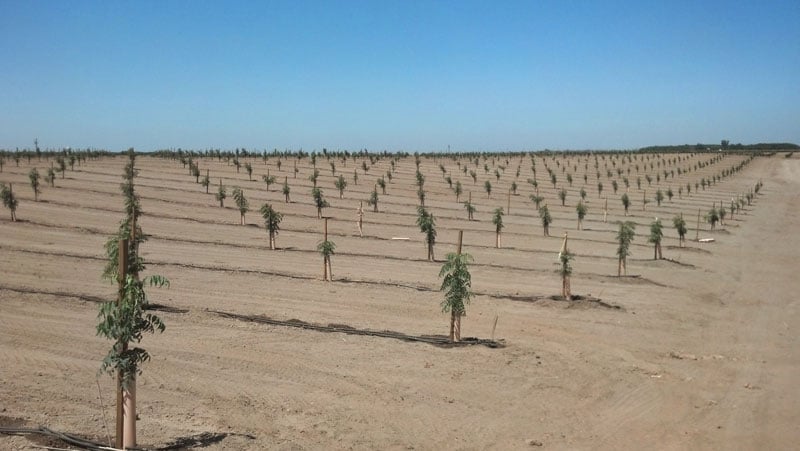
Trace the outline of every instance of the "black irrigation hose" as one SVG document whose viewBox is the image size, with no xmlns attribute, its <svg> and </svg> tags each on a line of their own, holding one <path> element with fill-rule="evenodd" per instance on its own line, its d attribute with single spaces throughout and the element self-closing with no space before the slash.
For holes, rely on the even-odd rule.
<svg viewBox="0 0 800 451">
<path fill-rule="evenodd" d="M 29 434 L 34 434 L 43 435 L 61 440 L 61 441 L 80 448 L 92 451 L 106 451 L 114 448 L 110 448 L 104 444 L 89 441 L 70 434 L 54 431 L 46 427 L 41 426 L 37 428 L 10 428 L 0 427 L 0 434 L 16 435 Z M 132 450 L 137 448 L 127 448 Z"/>
<path fill-rule="evenodd" d="M 337 332 L 352 335 L 372 336 L 395 339 L 412 342 L 421 342 L 440 347 L 457 347 L 473 345 L 482 345 L 492 348 L 500 348 L 505 347 L 504 341 L 499 341 L 469 337 L 457 342 L 451 342 L 448 337 L 440 336 L 417 336 L 391 331 L 377 331 L 365 329 L 357 329 L 350 326 L 338 324 L 321 325 L 309 323 L 299 320 L 278 320 L 263 316 L 251 316 L 212 310 L 207 311 L 226 318 L 271 325 L 298 328 L 323 332 L 333 333 Z"/>
</svg>

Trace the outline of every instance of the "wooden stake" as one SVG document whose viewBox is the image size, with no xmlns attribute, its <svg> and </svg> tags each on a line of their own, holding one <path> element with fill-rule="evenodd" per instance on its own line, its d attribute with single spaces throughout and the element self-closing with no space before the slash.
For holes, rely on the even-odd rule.
<svg viewBox="0 0 800 451">
<path fill-rule="evenodd" d="M 509 214 L 510 214 L 510 210 L 511 196 L 512 191 L 510 187 L 508 193 L 507 207 L 507 209 L 506 213 Z"/>
<path fill-rule="evenodd" d="M 323 280 L 326 281 L 328 280 L 328 257 L 327 255 L 323 257 Z M 328 219 L 326 216 L 324 219 L 324 242 L 328 242 Z"/>
<path fill-rule="evenodd" d="M 698 209 L 697 221 L 696 234 L 696 241 L 699 241 L 699 236 L 700 218 L 701 211 L 702 210 Z"/>
<path fill-rule="evenodd" d="M 608 206 L 608 200 L 606 196 L 605 201 L 604 211 L 603 222 L 605 223 L 607 222 Z"/>
<path fill-rule="evenodd" d="M 127 275 L 128 251 L 128 239 L 123 239 L 118 241 L 118 278 L 119 290 L 117 302 L 118 309 L 123 301 L 123 292 Z M 116 447 L 121 449 L 123 445 L 124 415 L 123 404 L 122 371 L 118 369 L 117 374 L 116 419 Z"/>
</svg>

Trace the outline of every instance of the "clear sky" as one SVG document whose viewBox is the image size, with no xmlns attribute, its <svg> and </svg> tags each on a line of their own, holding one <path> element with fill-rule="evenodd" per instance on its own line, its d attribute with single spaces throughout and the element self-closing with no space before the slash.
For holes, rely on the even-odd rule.
<svg viewBox="0 0 800 451">
<path fill-rule="evenodd" d="M 624 149 L 656 144 L 786 141 L 800 143 L 800 1 L 451 1 L 380 0 L 364 1 L 74 1 L 0 0 L 0 148 L 31 147 L 36 137 L 42 147 L 93 147 L 119 150 L 131 147 L 144 151 L 165 148 L 329 149 L 410 151 L 451 150 Z"/>
</svg>

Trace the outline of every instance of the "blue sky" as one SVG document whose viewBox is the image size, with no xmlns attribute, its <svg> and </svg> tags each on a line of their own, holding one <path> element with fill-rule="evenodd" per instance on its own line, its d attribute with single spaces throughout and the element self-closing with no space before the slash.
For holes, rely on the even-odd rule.
<svg viewBox="0 0 800 451">
<path fill-rule="evenodd" d="M 36 137 L 43 147 L 94 147 L 118 150 L 132 146 L 143 151 L 164 148 L 351 149 L 427 151 L 451 148 L 455 150 L 626 149 L 656 144 L 786 141 L 800 143 L 800 1 L 781 2 L 507 1 L 324 1 L 316 2 L 130 1 L 0 1 L 0 148 L 30 147 Z"/>
</svg>

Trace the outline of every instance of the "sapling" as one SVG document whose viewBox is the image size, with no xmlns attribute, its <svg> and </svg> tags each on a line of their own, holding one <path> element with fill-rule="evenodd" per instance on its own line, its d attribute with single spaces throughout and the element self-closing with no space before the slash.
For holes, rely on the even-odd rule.
<svg viewBox="0 0 800 451">
<path fill-rule="evenodd" d="M 435 227 L 435 220 L 433 215 L 429 212 L 422 205 L 417 208 L 418 215 L 416 223 L 419 227 L 421 232 L 425 235 L 425 241 L 427 249 L 427 261 L 435 261 L 434 251 L 434 247 L 437 234 Z"/>
<path fill-rule="evenodd" d="M 656 219 L 651 223 L 650 228 L 650 235 L 647 241 L 654 245 L 654 260 L 663 259 L 661 243 L 663 236 L 662 223 L 658 218 L 654 218 Z"/>
<path fill-rule="evenodd" d="M 28 174 L 30 182 L 31 187 L 34 193 L 35 201 L 38 201 L 38 196 L 41 191 L 40 188 L 40 174 L 36 168 L 32 168 Z"/>
<path fill-rule="evenodd" d="M 209 173 L 207 169 L 206 175 L 204 177 L 201 181 L 201 186 L 203 186 L 205 188 L 206 192 L 207 195 L 209 191 L 210 182 Z"/>
<path fill-rule="evenodd" d="M 288 184 L 288 176 L 285 176 L 284 185 L 283 183 L 282 190 L 283 195 L 284 194 L 285 198 L 285 202 L 288 203 L 290 202 L 290 193 L 291 189 L 289 185 Z"/>
<path fill-rule="evenodd" d="M 47 174 L 44 179 L 47 184 L 51 187 L 55 187 L 55 178 L 56 180 L 55 172 L 54 168 L 51 166 L 52 167 L 48 168 Z"/>
<path fill-rule="evenodd" d="M 718 221 L 719 221 L 719 214 L 718 210 L 714 207 L 712 207 L 706 215 L 706 221 L 710 223 L 711 227 L 711 230 L 714 230 Z"/>
<path fill-rule="evenodd" d="M 227 196 L 226 187 L 222 184 L 222 180 L 220 179 L 218 190 L 215 196 L 216 200 L 220 203 L 220 208 L 224 208 L 224 201 Z"/>
<path fill-rule="evenodd" d="M 268 233 L 269 239 L 269 245 L 271 250 L 275 250 L 276 238 L 280 228 L 280 224 L 283 218 L 282 214 L 273 209 L 272 205 L 266 203 L 261 207 L 260 212 L 264 220 L 265 227 Z"/>
<path fill-rule="evenodd" d="M 468 214 L 468 220 L 471 220 L 470 221 L 474 219 L 474 214 L 476 211 L 476 207 L 472 204 L 471 200 L 471 196 L 470 195 L 470 200 L 468 200 L 464 202 L 464 206 Z"/>
<path fill-rule="evenodd" d="M 343 197 L 343 193 L 348 184 L 344 176 L 340 174 L 334 182 L 335 188 L 339 191 L 340 199 L 344 198 Z"/>
<path fill-rule="evenodd" d="M 378 204 L 379 198 L 377 188 L 377 184 L 376 184 L 373 189 L 367 202 L 368 205 L 373 207 L 373 212 L 378 212 Z"/>
<path fill-rule="evenodd" d="M 16 222 L 16 210 L 18 206 L 18 201 L 13 191 L 13 187 L 11 183 L 7 186 L 4 184 L 0 184 L 0 196 L 2 199 L 4 206 L 10 210 L 11 218 L 12 222 Z"/>
<path fill-rule="evenodd" d="M 460 181 L 456 181 L 456 185 L 453 189 L 455 194 L 456 194 L 456 201 L 458 204 L 460 196 L 463 192 L 463 189 Z"/>
<path fill-rule="evenodd" d="M 563 189 L 559 190 L 558 196 L 561 201 L 563 207 L 564 205 L 565 207 L 565 201 L 567 196 L 567 192 L 565 188 L 561 188 Z"/>
<path fill-rule="evenodd" d="M 238 209 L 240 213 L 240 224 L 244 226 L 245 220 L 245 216 L 249 209 L 249 203 L 244 195 L 243 190 L 239 187 L 234 187 L 232 192 L 232 196 Z"/>
<path fill-rule="evenodd" d="M 322 219 L 322 210 L 330 205 L 324 197 L 322 190 L 318 187 L 314 187 L 312 190 L 312 196 L 314 204 L 317 209 L 318 219 Z"/>
<path fill-rule="evenodd" d="M 627 258 L 630 254 L 630 245 L 634 238 L 635 234 L 635 223 L 629 221 L 619 222 L 619 230 L 617 235 L 618 247 L 616 252 L 618 257 L 618 277 L 622 275 L 627 275 Z"/>
<path fill-rule="evenodd" d="M 471 276 L 468 266 L 473 259 L 469 254 L 453 253 L 448 253 L 446 261 L 440 271 L 439 276 L 444 278 L 440 289 L 445 292 L 445 298 L 441 304 L 443 312 L 451 314 L 449 340 L 453 342 L 460 340 L 460 328 L 461 317 L 466 314 L 465 306 L 469 301 L 473 295 L 471 288 Z"/>
<path fill-rule="evenodd" d="M 501 232 L 504 226 L 503 222 L 503 218 L 504 212 L 502 207 L 498 207 L 493 211 L 492 222 L 495 226 L 496 238 L 496 248 L 501 248 Z"/>
<path fill-rule="evenodd" d="M 688 231 L 685 220 L 683 218 L 682 214 L 673 218 L 673 224 L 679 236 L 679 247 L 683 247 L 685 243 L 685 236 Z"/>
<path fill-rule="evenodd" d="M 629 197 L 627 193 L 624 193 L 621 198 L 622 203 L 624 208 L 625 216 L 628 216 L 628 212 L 630 205 L 630 201 Z"/>
<path fill-rule="evenodd" d="M 149 303 L 144 286 L 169 287 L 169 280 L 156 274 L 143 278 L 139 276 L 144 268 L 144 261 L 139 255 L 139 245 L 146 239 L 137 220 L 141 213 L 138 197 L 135 192 L 133 180 L 137 172 L 135 168 L 135 155 L 131 148 L 128 153 L 130 160 L 124 171 L 124 182 L 121 187 L 124 196 L 125 216 L 116 235 L 112 236 L 105 245 L 108 261 L 102 277 L 119 285 L 118 301 L 103 302 L 98 315 L 100 321 L 96 328 L 97 334 L 113 340 L 114 344 L 102 362 L 101 370 L 117 375 L 118 403 L 125 402 L 124 410 L 119 404 L 117 411 L 124 416 L 125 429 L 118 428 L 117 448 L 136 447 L 135 379 L 141 372 L 141 365 L 151 357 L 147 351 L 137 346 L 130 348 L 129 343 L 139 343 L 145 333 L 163 332 L 166 328 L 159 317 L 147 311 Z"/>
<path fill-rule="evenodd" d="M 272 175 L 271 176 L 268 168 L 266 175 L 262 175 L 262 178 L 263 182 L 267 185 L 267 191 L 271 191 L 271 188 L 270 188 L 272 184 L 276 183 L 276 177 Z"/>
<path fill-rule="evenodd" d="M 331 257 L 334 253 L 335 249 L 335 243 L 326 239 L 318 244 L 317 249 L 323 257 L 323 263 L 324 267 L 323 280 L 328 281 L 332 280 L 332 276 Z"/>
<path fill-rule="evenodd" d="M 576 205 L 576 211 L 578 219 L 578 224 L 577 226 L 578 230 L 582 230 L 582 223 L 587 213 L 587 208 L 585 204 L 581 201 Z"/>
<path fill-rule="evenodd" d="M 574 254 L 570 253 L 567 247 L 567 241 L 568 237 L 566 232 L 565 232 L 563 244 L 558 256 L 559 262 L 559 273 L 562 279 L 562 297 L 566 300 L 572 300 L 570 278 L 573 270 L 571 263 L 574 258 Z"/>
<path fill-rule="evenodd" d="M 543 196 L 532 194 L 534 195 L 530 195 L 529 197 L 534 203 L 537 209 L 537 211 L 540 207 L 541 202 L 544 200 Z"/>
<path fill-rule="evenodd" d="M 549 227 L 552 222 L 552 218 L 546 203 L 539 210 L 539 215 L 542 223 L 544 236 L 549 236 Z"/>
</svg>

